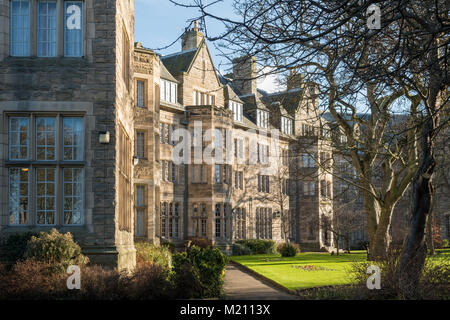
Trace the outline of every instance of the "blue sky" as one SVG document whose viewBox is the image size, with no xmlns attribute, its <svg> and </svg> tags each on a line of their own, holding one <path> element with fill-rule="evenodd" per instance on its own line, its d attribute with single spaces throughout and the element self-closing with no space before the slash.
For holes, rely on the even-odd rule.
<svg viewBox="0 0 450 320">
<path fill-rule="evenodd" d="M 168 0 L 135 0 L 135 41 L 140 41 L 146 48 L 156 49 L 168 46 L 178 38 L 189 24 L 189 20 L 199 16 L 199 11 L 193 8 L 185 8 L 174 5 Z M 221 16 L 233 16 L 233 10 L 231 6 L 232 0 L 225 0 L 222 4 L 214 6 L 214 12 L 220 12 Z M 221 25 L 212 21 L 207 21 L 207 25 L 208 32 L 216 35 L 222 31 Z M 169 48 L 161 50 L 157 50 L 159 53 L 166 54 L 177 52 L 181 50 L 181 41 L 178 41 Z M 215 49 L 213 44 L 209 43 L 209 48 L 217 65 L 222 60 L 218 56 L 219 52 Z M 178 1 L 187 3 L 187 0 L 178 0 Z"/>
<path fill-rule="evenodd" d="M 181 40 L 179 40 L 170 47 L 165 49 L 158 50 L 158 48 L 163 48 L 168 46 L 174 42 L 184 31 L 189 24 L 190 20 L 200 15 L 199 11 L 193 8 L 184 8 L 175 5 L 168 0 L 135 0 L 135 41 L 141 42 L 144 46 L 164 55 L 180 51 L 181 49 Z M 232 17 L 236 19 L 232 6 L 232 0 L 225 0 L 221 3 L 215 4 L 212 10 L 213 13 L 222 17 Z M 219 56 L 220 52 L 215 48 L 213 43 L 207 43 L 215 64 L 221 71 L 227 73 L 229 66 L 226 61 Z M 209 35 L 215 36 L 219 34 L 223 31 L 222 25 L 218 22 L 210 20 L 206 22 Z M 257 85 L 261 88 L 270 92 L 274 90 L 274 80 L 272 76 L 267 78 L 259 80 Z M 177 0 L 185 3 L 189 0 Z"/>
</svg>

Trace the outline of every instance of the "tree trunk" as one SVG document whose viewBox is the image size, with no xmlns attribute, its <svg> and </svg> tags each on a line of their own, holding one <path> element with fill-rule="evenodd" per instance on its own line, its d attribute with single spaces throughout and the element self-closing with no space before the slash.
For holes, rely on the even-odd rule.
<svg viewBox="0 0 450 320">
<path fill-rule="evenodd" d="M 427 244 L 429 255 L 434 255 L 435 253 L 434 243 L 433 238 L 434 238 L 433 229 L 433 212 L 431 212 L 428 219 L 427 226 L 427 238 L 428 246 Z"/>
<path fill-rule="evenodd" d="M 377 216 L 379 217 L 378 222 L 374 231 L 370 232 L 371 229 L 369 225 L 369 260 L 377 260 L 384 259 L 387 255 L 390 246 L 391 240 L 390 236 L 389 231 L 393 209 L 393 206 L 384 206 L 386 207 L 381 207 Z M 369 218 L 368 224 L 373 223 Z"/>
<path fill-rule="evenodd" d="M 404 297 L 408 298 L 412 298 L 416 297 L 417 291 L 417 285 L 419 282 L 424 265 L 426 256 L 425 230 L 430 213 L 432 209 L 432 197 L 433 193 L 432 176 L 435 166 L 433 134 L 437 124 L 437 117 L 430 116 L 426 121 L 421 131 L 421 154 L 418 171 L 413 181 L 411 217 L 411 221 L 410 228 L 407 239 L 402 251 L 396 273 L 400 290 Z"/>
<path fill-rule="evenodd" d="M 335 236 L 336 242 L 336 255 L 339 255 L 339 237 Z"/>
</svg>

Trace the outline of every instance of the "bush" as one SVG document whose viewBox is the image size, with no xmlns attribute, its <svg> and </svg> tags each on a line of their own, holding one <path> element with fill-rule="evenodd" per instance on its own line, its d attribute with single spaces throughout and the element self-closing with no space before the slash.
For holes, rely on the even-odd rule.
<svg viewBox="0 0 450 320">
<path fill-rule="evenodd" d="M 175 253 L 175 243 L 168 241 L 161 243 L 161 246 L 167 248 L 171 254 Z"/>
<path fill-rule="evenodd" d="M 172 267 L 172 254 L 168 246 L 157 246 L 153 244 L 146 242 L 139 242 L 134 244 L 137 251 L 136 254 L 136 261 L 138 266 L 145 264 L 155 264 L 159 265 L 165 269 L 170 270 Z"/>
<path fill-rule="evenodd" d="M 37 237 L 33 235 L 28 242 L 27 249 L 24 255 L 25 258 L 50 264 L 56 271 L 65 272 L 70 265 L 75 265 L 82 266 L 88 263 L 88 258 L 81 254 L 81 249 L 79 245 L 75 243 L 70 233 L 63 234 L 59 233 L 56 229 L 52 229 L 49 233 L 41 232 Z"/>
<path fill-rule="evenodd" d="M 293 245 L 289 243 L 284 243 L 280 246 L 279 251 L 282 257 L 292 257 L 296 255 L 298 251 L 296 246 Z"/>
<path fill-rule="evenodd" d="M 243 244 L 239 243 L 234 243 L 233 246 L 232 251 L 233 255 L 239 256 L 237 255 L 250 255 L 252 254 L 252 250 L 251 252 L 250 248 Z"/>
<path fill-rule="evenodd" d="M 252 254 L 272 254 L 276 253 L 276 251 L 275 242 L 271 240 L 253 239 L 250 239 L 246 240 L 242 240 L 236 241 L 237 244 L 241 244 L 247 247 L 251 250 Z"/>
<path fill-rule="evenodd" d="M 350 275 L 354 282 L 354 291 L 358 298 L 363 300 L 372 299 L 405 299 L 406 296 L 413 299 L 450 299 L 449 291 L 450 287 L 450 264 L 448 259 L 444 258 L 439 261 L 434 261 L 428 258 L 426 259 L 420 280 L 413 288 L 400 288 L 396 276 L 396 271 L 401 251 L 400 249 L 395 249 L 390 251 L 387 257 L 384 260 L 353 263 L 350 270 Z M 367 290 L 367 278 L 368 280 L 367 268 L 371 265 L 375 265 L 379 267 L 381 272 L 381 289 L 377 290 Z"/>
<path fill-rule="evenodd" d="M 0 269 L 0 300 L 4 299 L 13 300 L 17 299 L 36 300 L 53 300 L 57 299 L 72 300 L 118 300 L 131 299 L 135 300 L 148 299 L 162 299 L 169 298 L 173 291 L 168 277 L 169 271 L 156 264 L 137 267 L 132 275 L 121 273 L 114 269 L 105 269 L 100 266 L 85 266 L 81 268 L 81 290 L 70 290 L 66 287 L 68 274 L 53 272 L 53 266 L 47 263 L 33 260 L 19 261 L 11 270 Z"/>
<path fill-rule="evenodd" d="M 182 298 L 186 299 L 191 298 L 201 298 L 202 285 L 199 274 L 198 270 L 191 262 L 186 252 L 178 253 L 173 256 L 173 266 L 171 278 L 176 293 L 175 296 L 177 298 Z"/>
<path fill-rule="evenodd" d="M 212 246 L 211 240 L 203 238 L 193 238 L 189 240 L 188 240 L 186 244 L 187 249 L 188 248 L 194 246 L 196 246 L 202 248 L 207 248 Z"/>
<path fill-rule="evenodd" d="M 97 265 L 92 266 L 86 266 L 81 269 L 81 290 L 71 290 L 75 294 L 74 299 L 81 300 L 120 300 L 128 298 L 129 296 L 130 279 L 124 274 L 119 272 L 115 269 L 107 269 Z"/>
<path fill-rule="evenodd" d="M 27 249 L 28 242 L 33 236 L 37 236 L 39 234 L 30 232 L 23 233 L 13 234 L 8 237 L 5 246 L 6 252 L 6 256 L 9 261 L 14 262 L 24 259 L 24 255 Z"/>
<path fill-rule="evenodd" d="M 164 299 L 170 299 L 174 293 L 169 278 L 169 274 L 170 270 L 166 269 L 165 266 L 154 264 L 145 264 L 147 265 L 142 265 L 135 270 L 132 276 L 129 280 L 128 287 L 128 298 L 134 300 Z"/>
<path fill-rule="evenodd" d="M 188 252 L 180 253 L 174 255 L 173 279 L 177 293 L 185 298 L 198 298 L 217 297 L 221 294 L 223 283 L 224 272 L 227 259 L 219 249 L 215 248 L 200 248 L 193 245 Z"/>
<path fill-rule="evenodd" d="M 0 274 L 0 301 L 5 299 L 12 300 L 20 299 L 27 300 L 45 300 L 61 298 L 66 298 L 69 293 L 66 284 L 67 275 L 53 272 L 52 265 L 43 262 L 32 260 L 18 261 L 8 272 L 5 268 Z"/>
<path fill-rule="evenodd" d="M 442 248 L 448 248 L 449 246 L 449 240 L 447 239 L 443 239 L 442 242 Z"/>
</svg>

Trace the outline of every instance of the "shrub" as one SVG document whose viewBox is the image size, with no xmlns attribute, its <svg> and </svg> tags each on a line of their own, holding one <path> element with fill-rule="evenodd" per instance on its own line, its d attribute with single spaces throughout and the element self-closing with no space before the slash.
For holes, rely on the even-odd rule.
<svg viewBox="0 0 450 320">
<path fill-rule="evenodd" d="M 252 254 L 272 254 L 276 253 L 276 249 L 275 242 L 271 240 L 253 239 L 250 239 L 246 240 L 242 240 L 236 241 L 236 243 L 241 244 L 248 247 L 251 250 Z"/>
<path fill-rule="evenodd" d="M 88 263 L 88 258 L 81 254 L 81 249 L 79 245 L 75 243 L 70 233 L 63 234 L 59 233 L 56 229 L 52 229 L 49 233 L 41 232 L 37 237 L 33 236 L 31 238 L 28 242 L 27 249 L 24 255 L 25 258 L 50 264 L 56 270 L 63 272 L 65 272 L 70 265 L 75 265 L 82 266 Z"/>
<path fill-rule="evenodd" d="M 439 261 L 434 261 L 428 258 L 426 259 L 420 280 L 413 288 L 401 288 L 398 283 L 396 273 L 401 250 L 398 249 L 394 250 L 390 250 L 387 257 L 384 260 L 353 263 L 349 271 L 351 277 L 354 281 L 355 294 L 360 299 L 403 299 L 406 297 L 414 299 L 449 299 L 450 279 L 450 264 L 448 259 L 444 258 Z M 367 268 L 371 265 L 376 265 L 380 268 L 381 274 L 381 289 L 377 290 L 367 290 L 367 278 L 368 280 Z"/>
<path fill-rule="evenodd" d="M 447 239 L 443 239 L 442 242 L 442 248 L 448 248 L 449 246 L 449 240 Z"/>
<path fill-rule="evenodd" d="M 161 246 L 166 248 L 168 249 L 170 253 L 175 253 L 175 243 L 168 241 L 161 243 Z"/>
<path fill-rule="evenodd" d="M 43 300 L 67 298 L 70 293 L 66 285 L 67 274 L 53 272 L 52 264 L 33 260 L 18 261 L 9 272 L 5 268 L 0 274 L 0 300 L 6 299 L 11 300 L 21 299 L 26 300 Z"/>
<path fill-rule="evenodd" d="M 202 248 L 207 248 L 212 246 L 211 240 L 203 238 L 193 238 L 189 240 L 188 240 L 186 244 L 187 249 L 188 248 L 194 246 L 196 246 Z"/>
<path fill-rule="evenodd" d="M 292 244 L 288 243 L 283 243 L 281 246 L 279 251 L 282 257 L 292 257 L 296 255 L 298 251 L 297 252 L 297 247 Z"/>
<path fill-rule="evenodd" d="M 172 278 L 176 287 L 177 293 L 185 298 L 197 298 L 216 297 L 220 295 L 222 290 L 224 272 L 227 259 L 219 249 L 215 248 L 200 248 L 193 245 L 188 252 L 181 253 L 174 255 L 174 274 Z"/>
<path fill-rule="evenodd" d="M 169 271 L 156 264 L 148 264 L 137 268 L 131 276 L 113 269 L 105 269 L 100 266 L 85 266 L 81 268 L 81 290 L 68 290 L 66 283 L 68 275 L 64 273 L 54 273 L 52 264 L 33 260 L 19 261 L 11 270 L 0 269 L 0 300 L 4 299 L 51 300 L 57 299 L 74 300 L 89 300 L 160 299 L 169 298 L 173 292 L 168 277 Z"/>
<path fill-rule="evenodd" d="M 233 255 L 251 255 L 252 253 L 252 251 L 250 249 L 250 248 L 243 244 L 239 243 L 234 243 L 233 246 L 232 251 Z"/>
<path fill-rule="evenodd" d="M 173 294 L 173 290 L 169 278 L 169 273 L 170 271 L 163 266 L 158 264 L 147 264 L 137 267 L 128 283 L 128 298 L 134 300 L 163 299 L 169 299 Z"/>
<path fill-rule="evenodd" d="M 145 264 L 155 264 L 159 265 L 165 269 L 170 270 L 172 267 L 172 254 L 168 246 L 157 246 L 153 244 L 146 242 L 139 242 L 134 244 L 137 251 L 136 254 L 136 261 L 138 266 Z"/>
<path fill-rule="evenodd" d="M 119 300 L 127 298 L 129 295 L 130 279 L 124 274 L 115 269 L 109 269 L 96 265 L 92 266 L 86 266 L 81 269 L 81 290 L 70 290 L 76 293 L 75 298 L 79 300 Z"/>
<path fill-rule="evenodd" d="M 199 273 L 197 268 L 190 261 L 186 252 L 178 253 L 173 256 L 173 272 L 171 276 L 171 279 L 176 292 L 175 295 L 176 298 L 182 298 L 186 299 L 191 298 L 201 298 L 202 286 Z"/>
<path fill-rule="evenodd" d="M 205 249 L 193 246 L 188 256 L 191 262 L 198 271 L 200 276 L 200 280 L 202 285 L 202 297 L 216 297 L 220 295 L 222 289 L 224 272 L 227 260 L 223 253 L 217 248 L 210 247 Z"/>
<path fill-rule="evenodd" d="M 28 242 L 33 236 L 37 236 L 39 234 L 30 232 L 20 233 L 10 235 L 7 239 L 5 246 L 6 252 L 6 256 L 9 261 L 14 262 L 21 260 L 23 260 L 27 247 Z"/>
</svg>

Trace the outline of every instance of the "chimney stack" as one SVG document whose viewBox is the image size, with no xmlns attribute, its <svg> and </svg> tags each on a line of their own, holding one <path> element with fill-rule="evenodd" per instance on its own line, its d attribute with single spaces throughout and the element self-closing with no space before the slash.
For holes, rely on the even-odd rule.
<svg viewBox="0 0 450 320">
<path fill-rule="evenodd" d="M 304 78 L 302 74 L 298 73 L 298 70 L 296 69 L 290 69 L 290 73 L 288 77 L 287 78 L 287 91 L 294 89 L 300 88 L 303 82 Z"/>
<path fill-rule="evenodd" d="M 199 30 L 197 21 L 194 21 L 194 25 L 193 29 L 189 30 L 188 28 L 185 29 L 185 33 L 183 34 L 181 38 L 182 42 L 182 51 L 198 48 L 203 39 L 203 35 Z"/>
<path fill-rule="evenodd" d="M 253 56 L 246 56 L 233 59 L 233 83 L 242 95 L 251 94 L 256 94 L 257 92 L 256 75 L 257 77 L 256 68 L 256 58 Z"/>
</svg>

